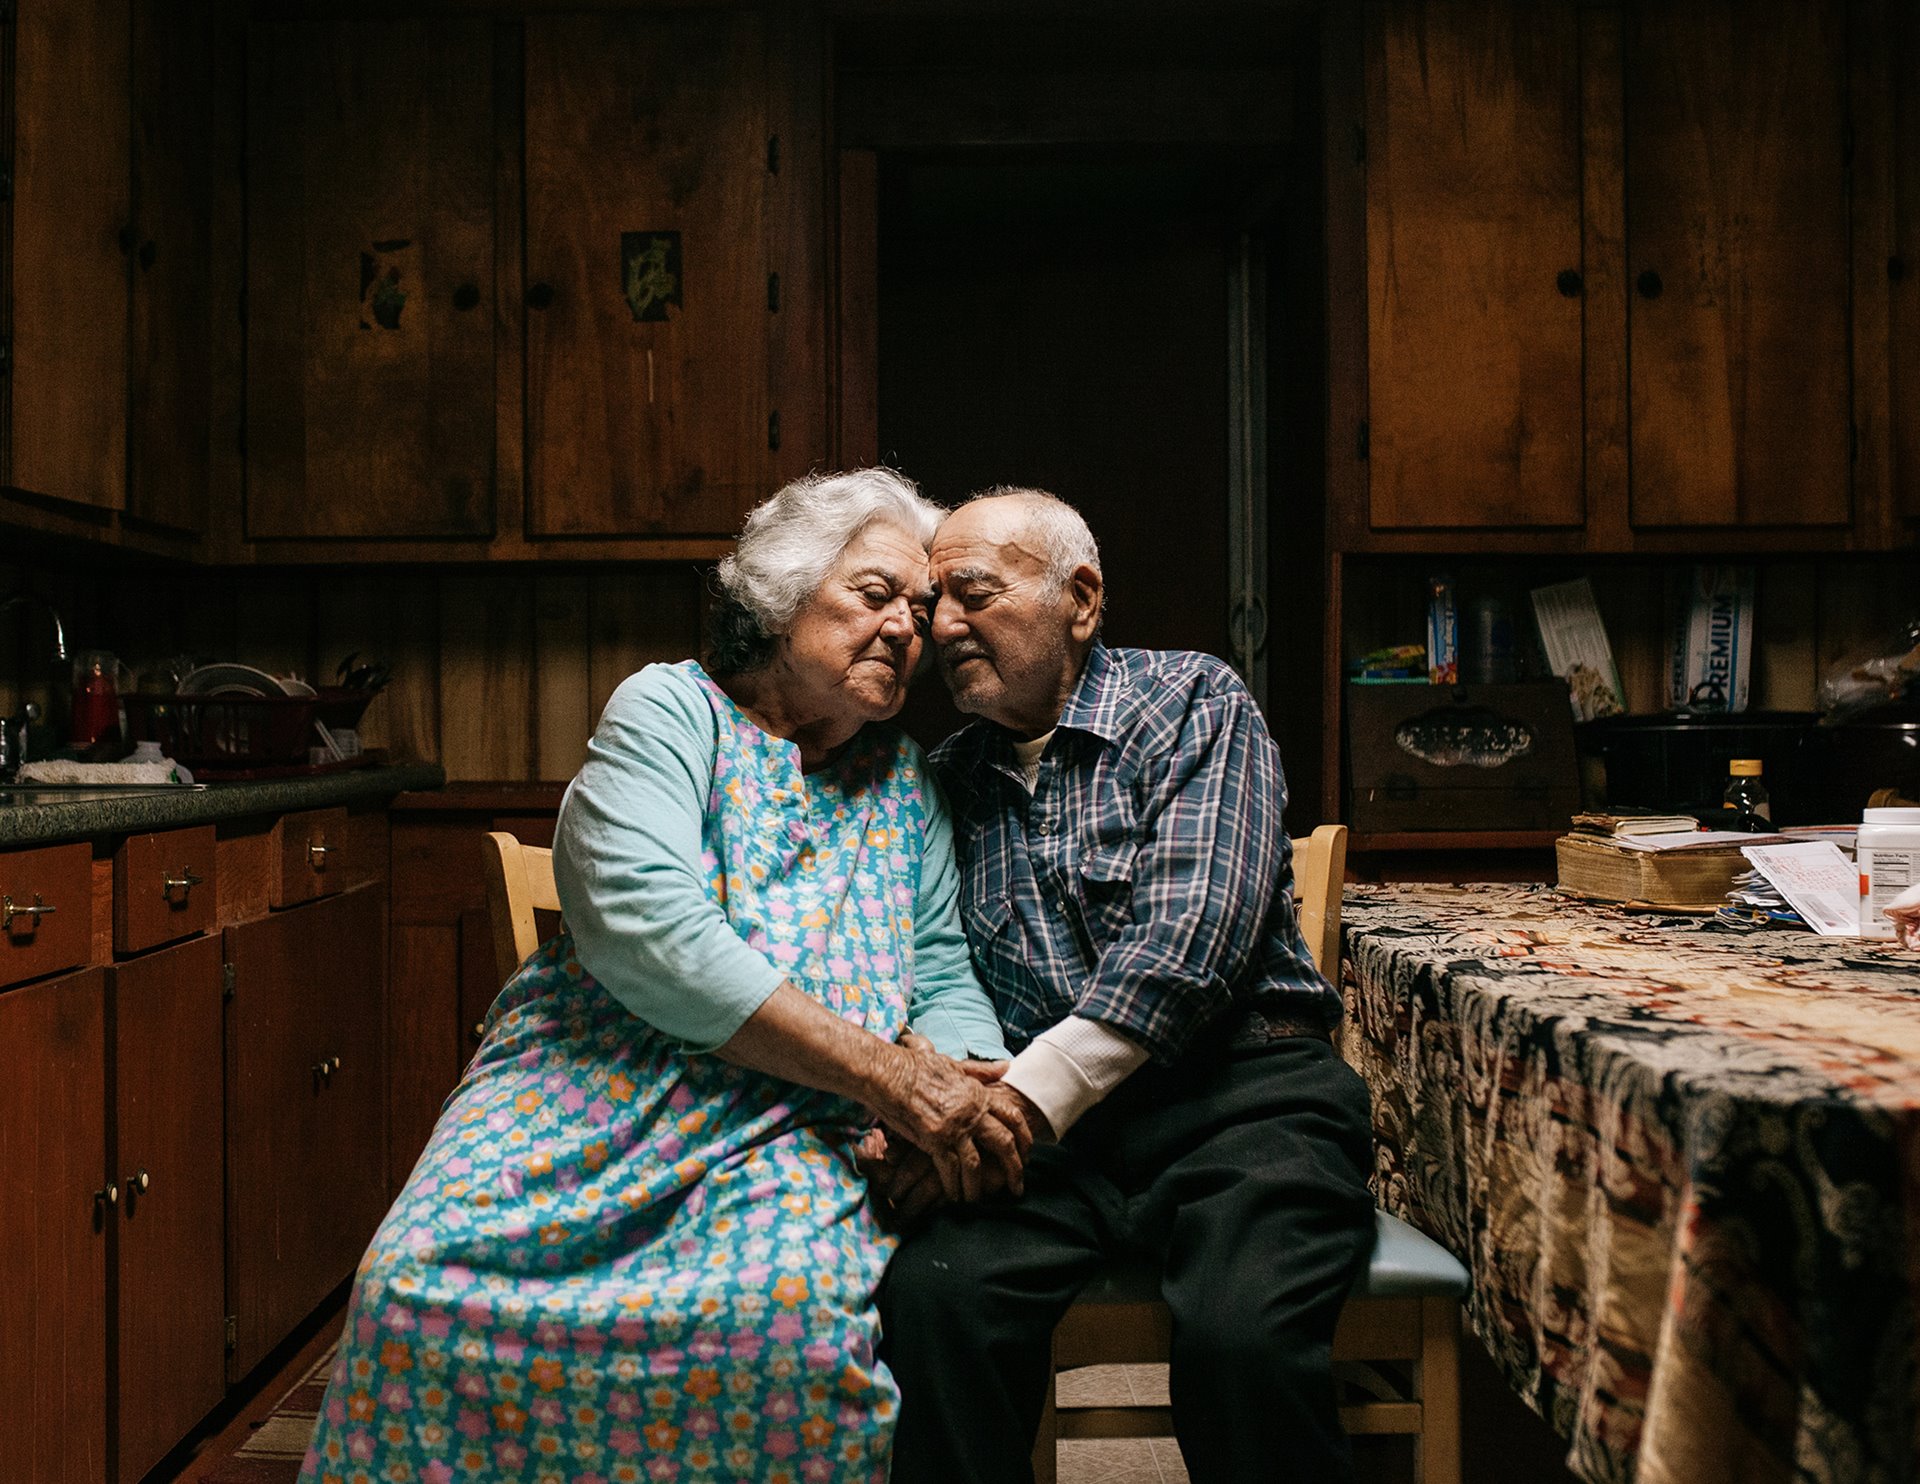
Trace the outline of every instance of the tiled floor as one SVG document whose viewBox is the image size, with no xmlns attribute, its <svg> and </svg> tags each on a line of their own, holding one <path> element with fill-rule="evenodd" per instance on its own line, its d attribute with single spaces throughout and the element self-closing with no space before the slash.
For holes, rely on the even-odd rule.
<svg viewBox="0 0 1920 1484">
<path fill-rule="evenodd" d="M 1065 1442 L 1060 1445 L 1059 1484 L 1186 1484 L 1189 1477 L 1172 1438 Z M 1165 1366 L 1098 1366 L 1066 1373 L 1059 1378 L 1057 1397 L 1065 1405 L 1168 1405 Z"/>
</svg>

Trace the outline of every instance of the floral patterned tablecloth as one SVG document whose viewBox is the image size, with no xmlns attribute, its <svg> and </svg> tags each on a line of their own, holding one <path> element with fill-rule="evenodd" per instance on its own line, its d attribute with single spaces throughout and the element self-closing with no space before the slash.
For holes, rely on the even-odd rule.
<svg viewBox="0 0 1920 1484">
<path fill-rule="evenodd" d="M 1592 1484 L 1908 1480 L 1920 1474 L 1915 1315 L 1920 1273 L 1920 953 L 1795 930 L 1744 931 L 1708 918 L 1625 912 L 1529 885 L 1349 887 L 1345 906 L 1346 1054 L 1374 1091 L 1378 1200 L 1447 1244 L 1473 1271 L 1468 1319 L 1514 1387 L 1569 1440 L 1569 1467 Z"/>
</svg>

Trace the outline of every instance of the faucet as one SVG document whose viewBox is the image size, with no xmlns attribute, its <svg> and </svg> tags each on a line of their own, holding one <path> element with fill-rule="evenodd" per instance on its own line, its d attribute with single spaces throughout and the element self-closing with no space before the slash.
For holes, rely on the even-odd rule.
<svg viewBox="0 0 1920 1484">
<path fill-rule="evenodd" d="M 21 762 L 25 761 L 26 737 L 30 724 L 38 720 L 39 708 L 28 702 L 17 718 L 0 718 L 0 781 L 10 781 Z M 20 605 L 36 604 L 45 609 L 53 625 L 53 645 L 49 663 L 57 666 L 68 658 L 64 627 L 58 611 L 49 599 L 22 588 L 0 602 L 0 617 Z"/>
</svg>

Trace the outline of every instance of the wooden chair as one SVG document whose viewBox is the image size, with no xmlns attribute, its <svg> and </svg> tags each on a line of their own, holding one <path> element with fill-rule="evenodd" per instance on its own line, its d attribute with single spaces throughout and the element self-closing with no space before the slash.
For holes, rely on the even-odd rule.
<svg viewBox="0 0 1920 1484">
<path fill-rule="evenodd" d="M 1468 1273 L 1450 1253 L 1413 1228 L 1382 1212 L 1375 1212 L 1375 1244 L 1367 1272 L 1346 1304 L 1333 1343 L 1333 1360 L 1346 1397 L 1339 1414 L 1349 1434 L 1403 1434 L 1413 1436 L 1417 1484 L 1459 1484 L 1459 1300 L 1468 1287 Z M 1161 1365 L 1170 1354 L 1171 1316 L 1159 1294 L 1159 1273 L 1151 1263 L 1114 1264 L 1087 1285 L 1056 1329 L 1052 1348 L 1055 1374 L 1090 1365 Z M 1302 932 L 1318 966 L 1332 978 L 1339 973 L 1341 898 L 1346 849 L 1346 826 L 1318 828 L 1295 855 Z M 1036 1484 L 1056 1484 L 1058 1440 L 1166 1436 L 1173 1431 L 1169 1406 L 1062 1406 L 1051 1381 L 1033 1458 Z"/>
<path fill-rule="evenodd" d="M 490 921 L 494 943 L 498 983 L 504 984 L 538 946 L 540 940 L 535 915 L 536 911 L 559 912 L 560 904 L 555 887 L 551 849 L 522 845 L 514 835 L 493 831 L 486 836 L 485 867 Z"/>
</svg>

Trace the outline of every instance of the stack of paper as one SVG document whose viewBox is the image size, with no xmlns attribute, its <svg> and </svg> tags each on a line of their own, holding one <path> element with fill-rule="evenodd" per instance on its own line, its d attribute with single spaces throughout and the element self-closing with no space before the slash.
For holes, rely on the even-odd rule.
<svg viewBox="0 0 1920 1484">
<path fill-rule="evenodd" d="M 1855 867 L 1830 840 L 1748 845 L 1741 851 L 1755 869 L 1739 878 L 1728 894 L 1729 903 L 1754 913 L 1764 912 L 1771 920 L 1803 922 L 1825 936 L 1856 936 L 1859 930 L 1858 879 Z"/>
</svg>

